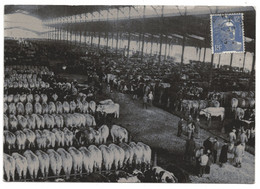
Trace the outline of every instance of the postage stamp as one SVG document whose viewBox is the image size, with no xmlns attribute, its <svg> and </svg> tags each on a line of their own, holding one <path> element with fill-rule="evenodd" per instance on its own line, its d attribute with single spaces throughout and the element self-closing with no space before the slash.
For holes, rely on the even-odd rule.
<svg viewBox="0 0 260 189">
<path fill-rule="evenodd" d="M 244 42 L 243 13 L 233 13 L 231 14 L 215 14 L 211 15 L 211 38 L 212 52 L 213 54 L 226 53 L 243 53 L 245 49 Z"/>
</svg>

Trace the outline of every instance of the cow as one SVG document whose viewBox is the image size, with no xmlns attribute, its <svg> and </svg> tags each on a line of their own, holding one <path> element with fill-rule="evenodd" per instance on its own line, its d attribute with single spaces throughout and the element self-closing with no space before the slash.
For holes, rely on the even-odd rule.
<svg viewBox="0 0 260 189">
<path fill-rule="evenodd" d="M 207 107 L 209 108 L 202 109 L 199 114 L 200 115 L 205 115 L 207 118 L 208 121 L 213 115 L 213 117 L 217 117 L 219 116 L 221 117 L 221 121 L 225 120 L 224 119 L 225 113 L 225 108 L 223 107 Z"/>
<path fill-rule="evenodd" d="M 99 148 L 102 154 L 102 162 L 104 166 L 106 171 L 110 171 L 112 167 L 112 165 L 114 161 L 114 154 L 112 150 L 111 152 L 111 149 L 104 145 L 100 145 Z"/>
<path fill-rule="evenodd" d="M 33 112 L 33 107 L 32 103 L 28 102 L 25 104 L 25 114 L 28 115 L 32 114 Z"/>
<path fill-rule="evenodd" d="M 244 117 L 245 113 L 244 109 L 237 107 L 235 113 L 235 119 L 237 119 L 242 120 Z"/>
<path fill-rule="evenodd" d="M 73 160 L 73 169 L 75 174 L 79 173 L 82 177 L 82 170 L 83 156 L 81 152 L 74 147 L 70 147 L 68 150 L 68 151 L 71 155 Z"/>
<path fill-rule="evenodd" d="M 16 130 L 17 130 L 18 122 L 18 120 L 16 116 L 14 115 L 9 115 L 9 129 L 13 131 Z"/>
<path fill-rule="evenodd" d="M 68 102 L 66 101 L 64 101 L 63 104 L 63 112 L 68 114 L 69 112 L 70 114 L 70 106 Z"/>
<path fill-rule="evenodd" d="M 73 144 L 73 140 L 74 136 L 72 131 L 71 131 L 67 128 L 65 127 L 63 130 L 64 135 L 64 139 L 66 146 L 72 146 Z"/>
<path fill-rule="evenodd" d="M 91 153 L 92 156 L 94 160 L 94 168 L 95 172 L 97 169 L 100 173 L 101 172 L 102 164 L 102 154 L 101 150 L 94 145 L 90 145 L 88 148 L 88 149 Z"/>
<path fill-rule="evenodd" d="M 16 104 L 17 115 L 24 115 L 25 111 L 23 103 L 19 102 Z"/>
<path fill-rule="evenodd" d="M 19 130 L 15 132 L 16 138 L 16 144 L 18 148 L 19 152 L 20 150 L 24 150 L 25 148 L 26 138 L 27 140 L 26 136 L 27 135 L 20 130 Z"/>
<path fill-rule="evenodd" d="M 79 150 L 79 152 L 80 150 L 83 156 L 83 164 L 85 171 L 86 169 L 87 174 L 89 174 L 93 172 L 94 166 L 94 157 L 90 150 L 89 150 L 85 147 L 80 147 Z"/>
<path fill-rule="evenodd" d="M 56 151 L 52 149 L 48 149 L 47 152 L 48 156 L 49 154 L 50 166 L 52 171 L 54 175 L 59 177 L 60 175 L 60 174 L 62 167 L 62 159 L 60 155 Z"/>
<path fill-rule="evenodd" d="M 11 114 L 16 115 L 16 107 L 15 103 L 10 103 L 8 109 L 8 113 Z"/>
<path fill-rule="evenodd" d="M 116 118 L 119 118 L 119 106 L 120 108 L 119 104 L 115 103 L 116 104 L 102 105 L 98 105 L 96 110 L 97 112 L 101 112 L 101 114 L 114 114 L 115 119 Z"/>
<path fill-rule="evenodd" d="M 54 103 L 55 102 L 49 102 L 48 106 L 49 108 L 49 114 L 53 114 L 56 113 L 56 107 Z"/>
<path fill-rule="evenodd" d="M 34 132 L 29 129 L 25 129 L 27 128 L 23 129 L 23 133 L 24 132 L 26 136 L 26 140 L 28 144 L 28 148 L 34 147 L 35 145 L 36 136 Z"/>
<path fill-rule="evenodd" d="M 28 94 L 27 97 L 27 103 L 33 103 L 33 99 L 34 101 L 33 96 L 32 94 Z"/>
<path fill-rule="evenodd" d="M 20 94 L 20 102 L 24 104 L 27 100 L 27 95 L 26 94 L 22 94 L 21 96 Z"/>
<path fill-rule="evenodd" d="M 238 99 L 236 98 L 232 98 L 231 100 L 231 104 L 232 112 L 234 112 L 238 106 Z"/>
<path fill-rule="evenodd" d="M 152 168 L 152 170 L 157 181 L 163 183 L 174 183 L 178 182 L 178 180 L 174 175 L 174 174 L 166 170 L 165 170 L 158 166 L 156 166 Z"/>
<path fill-rule="evenodd" d="M 123 168 L 124 163 L 125 153 L 123 149 L 115 144 L 111 143 L 113 144 L 109 144 L 108 148 L 113 152 L 114 156 L 114 164 L 116 171 L 119 168 Z"/>
<path fill-rule="evenodd" d="M 53 149 L 55 146 L 56 139 L 56 135 L 52 132 L 46 129 L 45 128 L 42 132 L 43 135 L 46 139 L 46 147 L 48 148 L 52 147 Z"/>
<path fill-rule="evenodd" d="M 39 160 L 39 167 L 43 177 L 46 178 L 48 177 L 50 162 L 50 160 L 48 154 L 40 150 L 37 150 L 35 153 L 37 156 Z"/>
<path fill-rule="evenodd" d="M 116 125 L 112 125 L 110 132 L 112 139 L 113 143 L 117 141 L 117 139 L 120 143 L 124 142 L 128 142 L 128 133 L 126 129 L 120 126 Z"/>
<path fill-rule="evenodd" d="M 59 101 L 58 101 L 55 103 L 56 107 L 56 113 L 58 114 L 62 114 L 63 112 L 63 106 L 61 102 Z"/>
<path fill-rule="evenodd" d="M 71 154 L 64 149 L 63 148 L 59 148 L 58 147 L 57 152 L 61 157 L 62 161 L 62 167 L 65 174 L 66 175 L 66 179 L 69 179 L 70 177 L 71 172 L 73 163 L 73 160 Z"/>
<path fill-rule="evenodd" d="M 150 168 L 151 162 L 151 157 L 152 153 L 151 148 L 147 145 L 141 142 L 139 142 L 138 141 L 137 146 L 140 146 L 142 148 L 143 152 L 143 158 L 142 162 L 145 164 L 145 168 L 148 169 Z"/>
<path fill-rule="evenodd" d="M 55 138 L 57 139 L 55 139 L 57 146 L 60 146 L 58 147 L 63 146 L 64 146 L 65 140 L 64 132 L 58 129 L 55 128 L 51 131 L 55 134 Z"/>
<path fill-rule="evenodd" d="M 27 159 L 23 156 L 18 153 L 12 153 L 12 157 L 14 158 L 15 162 L 16 171 L 17 171 L 19 178 L 19 182 L 22 178 L 25 179 L 26 179 L 27 173 L 27 168 L 28 166 Z"/>
<path fill-rule="evenodd" d="M 42 114 L 48 114 L 49 112 L 49 105 L 47 103 L 43 103 L 41 104 L 42 106 Z"/>
<path fill-rule="evenodd" d="M 133 150 L 134 154 L 133 158 L 133 162 L 137 169 L 141 168 L 141 165 L 143 161 L 143 156 L 144 152 L 143 151 L 143 146 L 142 148 L 139 144 L 138 146 L 135 142 L 130 142 L 129 145 Z"/>
<path fill-rule="evenodd" d="M 34 105 L 34 113 L 37 114 L 42 114 L 42 107 L 40 103 L 38 102 L 37 101 Z"/>
<path fill-rule="evenodd" d="M 109 129 L 107 125 L 103 125 L 98 129 L 100 137 L 98 138 L 100 139 L 99 144 L 105 144 L 107 141 L 107 139 L 109 135 Z"/>
<path fill-rule="evenodd" d="M 85 121 L 86 125 L 86 126 L 91 127 L 91 126 L 95 127 L 96 125 L 95 117 L 89 114 L 83 114 L 85 117 L 86 123 Z"/>
<path fill-rule="evenodd" d="M 124 161 L 124 165 L 129 165 L 131 168 L 132 166 L 134 155 L 134 151 L 128 144 L 124 143 L 119 143 L 119 146 L 123 149 L 125 153 L 124 152 L 125 156 Z"/>
<path fill-rule="evenodd" d="M 32 115 L 27 115 L 25 116 L 27 120 L 27 127 L 30 129 L 35 129 L 36 127 L 36 120 L 35 115 L 37 114 L 30 114 Z"/>
<path fill-rule="evenodd" d="M 71 101 L 70 104 L 70 113 L 75 113 L 76 108 L 77 106 L 75 102 L 73 101 Z"/>
<path fill-rule="evenodd" d="M 39 160 L 37 156 L 30 150 L 26 150 L 23 154 L 23 155 L 27 160 L 28 165 L 28 169 L 31 179 L 36 179 L 38 174 L 39 168 Z"/>
<path fill-rule="evenodd" d="M 16 137 L 12 132 L 8 131 L 5 130 L 4 133 L 4 145 L 6 145 L 9 151 L 12 147 L 13 149 L 15 148 L 16 138 Z"/>
<path fill-rule="evenodd" d="M 13 101 L 14 103 L 18 103 L 20 100 L 20 94 L 17 94 L 13 96 Z"/>
<path fill-rule="evenodd" d="M 14 181 L 15 177 L 15 166 L 16 168 L 15 159 L 11 156 L 9 155 L 4 153 L 3 156 L 4 154 L 4 160 L 3 164 L 4 168 L 4 172 L 7 178 L 8 183 L 11 179 Z"/>
<path fill-rule="evenodd" d="M 14 95 L 12 94 L 11 94 L 7 96 L 7 101 L 8 103 L 12 103 L 14 99 Z"/>
<path fill-rule="evenodd" d="M 63 116 L 62 116 L 58 114 L 54 114 L 53 116 L 55 121 L 55 125 L 59 128 L 63 128 L 64 124 Z"/>
<path fill-rule="evenodd" d="M 48 114 L 44 114 L 45 127 L 49 129 L 50 129 L 54 128 L 55 122 L 54 117 L 52 115 Z"/>
<path fill-rule="evenodd" d="M 47 103 L 48 99 L 48 96 L 45 94 L 41 94 L 41 102 L 43 103 Z"/>
<path fill-rule="evenodd" d="M 45 120 L 43 116 L 39 114 L 35 117 L 36 128 L 39 129 L 43 129 L 45 126 Z"/>
<path fill-rule="evenodd" d="M 38 149 L 45 149 L 46 147 L 46 139 L 47 141 L 46 137 L 41 130 L 35 130 L 36 142 Z"/>
</svg>

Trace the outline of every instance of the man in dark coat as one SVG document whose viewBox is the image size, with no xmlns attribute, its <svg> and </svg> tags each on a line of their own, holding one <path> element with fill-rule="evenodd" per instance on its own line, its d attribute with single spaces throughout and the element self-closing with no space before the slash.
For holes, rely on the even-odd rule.
<svg viewBox="0 0 260 189">
<path fill-rule="evenodd" d="M 213 143 L 214 139 L 211 137 L 210 137 L 204 141 L 203 144 L 204 147 L 206 152 L 209 150 L 212 152 L 213 150 Z"/>
<path fill-rule="evenodd" d="M 186 141 L 185 152 L 185 159 L 189 161 L 190 163 L 191 161 L 194 156 L 195 151 L 196 147 L 196 144 L 193 138 L 193 136 L 191 136 L 191 138 Z"/>
<path fill-rule="evenodd" d="M 227 161 L 227 157 L 228 149 L 228 145 L 226 141 L 225 141 L 221 149 L 219 160 L 220 164 L 220 167 L 224 166 L 222 165 L 225 164 Z"/>
</svg>

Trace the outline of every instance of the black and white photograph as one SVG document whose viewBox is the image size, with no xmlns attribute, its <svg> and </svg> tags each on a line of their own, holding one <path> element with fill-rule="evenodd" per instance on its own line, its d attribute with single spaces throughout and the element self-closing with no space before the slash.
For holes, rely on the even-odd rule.
<svg viewBox="0 0 260 189">
<path fill-rule="evenodd" d="M 194 6 L 166 5 L 37 5 L 9 4 L 2 5 L 4 10 L 3 53 L 3 127 L 3 154 L 2 181 L 8 182 L 31 182 L 158 183 L 200 183 L 255 184 L 255 114 L 256 8 L 252 6 L 226 6 L 198 5 Z"/>
</svg>

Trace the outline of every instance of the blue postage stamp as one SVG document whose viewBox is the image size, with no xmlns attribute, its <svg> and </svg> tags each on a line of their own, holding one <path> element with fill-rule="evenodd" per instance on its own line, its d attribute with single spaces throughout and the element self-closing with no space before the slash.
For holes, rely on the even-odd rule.
<svg viewBox="0 0 260 189">
<path fill-rule="evenodd" d="M 217 53 L 243 53 L 245 48 L 244 43 L 243 13 L 235 13 L 233 14 L 215 14 L 211 15 L 211 27 L 212 53 L 216 54 Z"/>
</svg>

